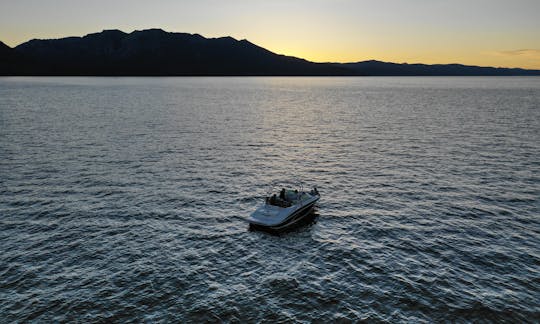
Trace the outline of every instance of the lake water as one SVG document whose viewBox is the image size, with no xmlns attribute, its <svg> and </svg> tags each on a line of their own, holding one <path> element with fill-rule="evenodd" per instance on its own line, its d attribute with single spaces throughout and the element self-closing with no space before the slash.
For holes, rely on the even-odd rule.
<svg viewBox="0 0 540 324">
<path fill-rule="evenodd" d="M 0 321 L 161 322 L 209 321 L 246 322 L 366 320 L 396 322 L 479 321 L 540 322 L 540 78 L 482 77 L 338 78 L 273 77 L 269 78 L 0 78 Z M 292 182 L 318 187 L 321 197 L 315 223 L 280 236 L 249 230 L 244 218 L 263 202 L 269 183 Z"/>
</svg>

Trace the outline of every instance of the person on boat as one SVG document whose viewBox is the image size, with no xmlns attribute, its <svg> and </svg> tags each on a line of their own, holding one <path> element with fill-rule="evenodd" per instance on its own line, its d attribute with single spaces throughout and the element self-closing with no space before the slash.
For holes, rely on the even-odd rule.
<svg viewBox="0 0 540 324">
<path fill-rule="evenodd" d="M 286 197 L 285 192 L 286 194 L 285 188 L 282 188 L 280 192 L 279 199 L 280 197 L 280 199 L 285 201 L 286 199 Z"/>
<path fill-rule="evenodd" d="M 277 205 L 277 199 L 276 194 L 273 194 L 271 198 L 269 200 L 269 204 L 272 205 Z"/>
</svg>

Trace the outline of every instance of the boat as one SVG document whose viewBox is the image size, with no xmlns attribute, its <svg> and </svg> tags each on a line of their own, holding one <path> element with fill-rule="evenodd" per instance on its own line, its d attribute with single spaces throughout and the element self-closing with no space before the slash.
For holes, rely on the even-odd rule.
<svg viewBox="0 0 540 324">
<path fill-rule="evenodd" d="M 267 197 L 265 203 L 256 209 L 247 219 L 251 229 L 257 229 L 275 231 L 282 231 L 290 229 L 302 223 L 312 212 L 316 202 L 320 199 L 320 195 L 316 187 L 310 191 L 298 190 L 282 189 L 279 196 L 275 194 Z"/>
</svg>

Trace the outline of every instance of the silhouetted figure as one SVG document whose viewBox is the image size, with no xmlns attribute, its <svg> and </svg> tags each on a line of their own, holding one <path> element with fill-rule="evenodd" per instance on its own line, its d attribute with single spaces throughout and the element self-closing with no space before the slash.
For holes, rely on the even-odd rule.
<svg viewBox="0 0 540 324">
<path fill-rule="evenodd" d="M 277 205 L 277 199 L 276 194 L 273 194 L 269 201 L 270 205 Z"/>
<path fill-rule="evenodd" d="M 283 200 L 286 200 L 285 193 L 286 192 L 284 188 L 282 188 L 280 192 L 279 198 Z"/>
</svg>

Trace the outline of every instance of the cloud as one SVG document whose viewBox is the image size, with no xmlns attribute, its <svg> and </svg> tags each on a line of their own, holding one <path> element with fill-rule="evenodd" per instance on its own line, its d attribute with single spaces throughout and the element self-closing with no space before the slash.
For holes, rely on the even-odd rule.
<svg viewBox="0 0 540 324">
<path fill-rule="evenodd" d="M 515 56 L 530 57 L 540 57 L 540 49 L 520 49 L 516 50 L 512 50 L 498 51 L 492 52 L 490 53 L 498 56 L 517 57 Z"/>
</svg>

